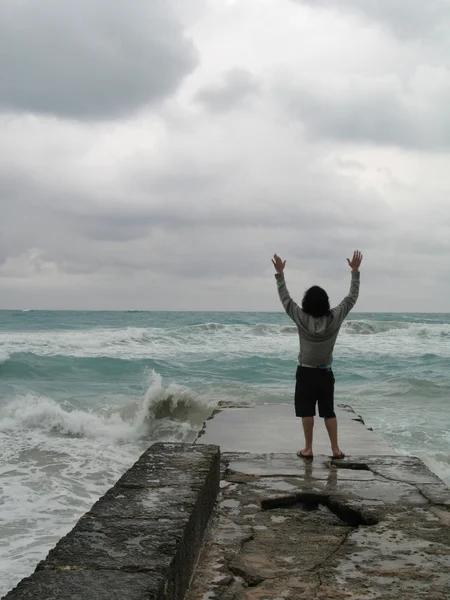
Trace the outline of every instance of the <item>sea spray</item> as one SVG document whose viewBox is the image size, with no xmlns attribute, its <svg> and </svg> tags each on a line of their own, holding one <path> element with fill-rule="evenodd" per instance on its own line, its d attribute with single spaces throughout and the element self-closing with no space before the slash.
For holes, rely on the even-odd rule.
<svg viewBox="0 0 450 600">
<path fill-rule="evenodd" d="M 182 441 L 192 441 L 205 420 L 212 412 L 215 405 L 202 400 L 199 394 L 189 388 L 174 384 L 163 387 L 161 375 L 153 369 L 148 374 L 148 388 L 142 400 L 136 408 L 136 412 L 133 419 L 135 430 L 144 435 L 149 435 L 152 439 Z"/>
<path fill-rule="evenodd" d="M 17 396 L 0 409 L 0 431 L 13 431 L 24 434 L 29 430 L 38 430 L 55 435 L 97 439 L 103 438 L 111 441 L 124 442 L 144 438 L 150 441 L 159 439 L 158 430 L 164 429 L 166 439 L 168 427 L 176 440 L 184 441 L 184 437 L 192 438 L 215 407 L 201 399 L 198 393 L 183 386 L 171 384 L 164 388 L 161 375 L 152 369 L 148 375 L 148 388 L 143 396 L 129 402 L 127 406 L 104 409 L 99 413 L 92 409 L 86 411 L 59 404 L 54 399 L 30 393 Z"/>
</svg>

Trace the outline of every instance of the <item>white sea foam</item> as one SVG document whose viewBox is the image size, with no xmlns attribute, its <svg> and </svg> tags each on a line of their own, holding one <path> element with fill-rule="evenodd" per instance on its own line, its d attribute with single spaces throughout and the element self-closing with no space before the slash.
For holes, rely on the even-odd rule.
<svg viewBox="0 0 450 600">
<path fill-rule="evenodd" d="M 0 364 L 4 364 L 6 362 L 10 359 L 10 354 L 6 351 L 2 349 L 0 349 Z"/>
<path fill-rule="evenodd" d="M 7 592 L 23 577 L 30 574 L 38 561 L 42 559 L 59 538 L 70 530 L 81 515 L 104 493 L 154 440 L 192 441 L 203 422 L 212 411 L 212 406 L 192 390 L 172 384 L 164 387 L 160 376 L 153 371 L 149 373 L 148 389 L 143 396 L 99 412 L 65 408 L 50 398 L 29 393 L 16 396 L 0 409 L 0 474 L 3 484 L 0 489 L 0 519 L 3 534 L 0 538 L 0 596 Z"/>
<path fill-rule="evenodd" d="M 0 363 L 14 353 L 30 353 L 40 356 L 105 357 L 109 358 L 166 360 L 176 356 L 178 360 L 198 355 L 205 357 L 222 356 L 226 353 L 237 355 L 250 354 L 261 356 L 276 355 L 284 357 L 294 356 L 298 340 L 295 326 L 264 324 L 249 325 L 235 324 L 206 323 L 199 325 L 165 329 L 132 327 L 117 329 L 96 329 L 76 331 L 61 330 L 24 332 L 0 332 L 0 344 L 2 348 Z M 411 323 L 357 320 L 345 322 L 338 342 L 340 346 L 365 353 L 372 352 L 402 356 L 427 354 L 431 351 L 440 356 L 450 357 L 450 325 L 430 323 Z"/>
<path fill-rule="evenodd" d="M 229 352 L 250 351 L 263 354 L 278 352 L 283 344 L 288 351 L 296 339 L 292 336 L 281 335 L 281 328 L 277 326 L 255 326 L 206 324 L 206 326 L 183 327 L 178 329 L 144 328 L 98 329 L 78 331 L 64 331 L 14 332 L 0 333 L 0 344 L 8 353 L 30 353 L 40 356 L 102 357 L 126 359 L 160 359 L 164 360 L 176 357 L 199 355 L 223 355 L 224 349 Z"/>
<path fill-rule="evenodd" d="M 415 453 L 423 460 L 423 462 L 427 465 L 431 471 L 437 474 L 446 484 L 450 486 L 450 454 L 442 452 L 427 453 L 419 452 Z"/>
<path fill-rule="evenodd" d="M 38 431 L 65 436 L 101 439 L 112 441 L 131 441 L 151 435 L 154 440 L 158 427 L 158 421 L 164 421 L 166 427 L 169 422 L 174 423 L 172 433 L 178 438 L 186 433 L 190 427 L 195 429 L 211 411 L 212 407 L 202 400 L 200 396 L 192 390 L 172 384 L 163 388 L 161 375 L 151 370 L 147 392 L 141 399 L 131 401 L 127 405 L 111 409 L 108 414 L 76 409 L 68 410 L 50 398 L 27 393 L 16 397 L 0 409 L 0 431 Z M 181 432 L 176 432 L 177 423 Z"/>
<path fill-rule="evenodd" d="M 343 328 L 343 332 L 351 334 L 362 335 L 370 335 L 384 333 L 390 331 L 410 329 L 410 323 L 390 321 L 376 321 L 354 320 L 344 321 Z"/>
</svg>

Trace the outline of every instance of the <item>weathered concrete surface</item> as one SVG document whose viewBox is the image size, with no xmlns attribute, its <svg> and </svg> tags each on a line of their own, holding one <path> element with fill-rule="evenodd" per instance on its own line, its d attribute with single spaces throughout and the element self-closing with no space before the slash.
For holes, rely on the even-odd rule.
<svg viewBox="0 0 450 600">
<path fill-rule="evenodd" d="M 109 571 L 85 570 L 83 571 L 43 571 L 21 581 L 14 591 L 9 594 L 4 598 L 18 598 L 25 600 L 63 600 L 67 599 L 74 600 L 84 600 L 88 598 L 98 600 L 122 600 L 130 598 L 134 600 L 146 600 L 151 599 L 164 600 L 164 593 L 165 581 L 162 575 L 119 572 Z"/>
<path fill-rule="evenodd" d="M 153 445 L 117 483 L 77 524 L 49 553 L 46 559 L 38 565 L 35 574 L 21 582 L 15 589 L 5 596 L 5 600 L 76 600 L 100 600 L 114 598 L 125 600 L 182 599 L 189 583 L 202 543 L 204 532 L 219 490 L 220 470 L 220 453 L 217 446 L 197 446 L 159 443 Z"/>
<path fill-rule="evenodd" d="M 333 599 L 372 600 L 448 600 L 450 596 L 450 493 L 447 487 L 416 458 L 397 456 L 352 456 L 341 462 L 321 458 L 306 462 L 290 455 L 228 453 L 223 455 L 221 491 L 193 583 L 185 600 L 329 600 Z"/>
<path fill-rule="evenodd" d="M 272 404 L 247 407 L 238 407 L 231 405 L 222 405 L 206 423 L 205 427 L 195 444 L 218 444 L 222 452 L 285 453 L 295 453 L 304 445 L 301 420 L 295 417 L 293 404 Z M 349 406 L 341 405 L 336 410 L 341 448 L 345 453 L 359 456 L 366 455 L 391 455 L 395 454 L 382 437 L 364 426 L 364 421 Z M 314 454 L 330 455 L 330 446 L 323 420 L 317 417 L 314 432 Z"/>
</svg>

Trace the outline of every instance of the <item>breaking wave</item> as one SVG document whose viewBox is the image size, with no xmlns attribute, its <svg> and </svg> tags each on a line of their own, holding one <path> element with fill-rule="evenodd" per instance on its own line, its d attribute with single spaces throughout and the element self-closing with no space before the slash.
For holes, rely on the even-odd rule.
<svg viewBox="0 0 450 600">
<path fill-rule="evenodd" d="M 135 400 L 124 406 L 108 409 L 98 412 L 62 406 L 50 398 L 30 393 L 20 395 L 0 409 L 0 431 L 23 430 L 39 430 L 46 433 L 63 436 L 122 441 L 130 441 L 148 437 L 152 440 L 170 439 L 172 441 L 191 441 L 206 418 L 211 414 L 213 407 L 204 402 L 198 394 L 188 388 L 172 384 L 163 387 L 160 375 L 152 370 L 147 391 L 140 400 Z"/>
<path fill-rule="evenodd" d="M 101 328 L 72 330 L 8 331 L 0 333 L 0 364 L 12 358 L 9 369 L 17 371 L 19 361 L 30 362 L 30 356 L 41 357 L 72 357 L 78 359 L 96 359 L 98 368 L 105 372 L 113 364 L 101 363 L 101 359 L 113 359 L 117 361 L 152 361 L 152 366 L 158 369 L 158 361 L 182 361 L 200 356 L 207 359 L 233 354 L 241 356 L 282 356 L 293 355 L 297 342 L 297 327 L 286 320 L 282 323 L 267 323 L 245 324 L 240 323 L 224 324 L 213 322 L 175 327 L 141 327 Z M 371 337 L 373 343 L 386 336 L 391 344 L 397 343 L 399 353 L 412 348 L 410 342 L 415 344 L 414 351 L 418 356 L 427 353 L 430 341 L 438 355 L 447 346 L 450 335 L 450 324 L 389 321 L 365 320 L 350 320 L 343 323 L 342 332 L 348 343 L 357 344 L 359 339 L 362 347 L 362 336 Z M 123 370 L 116 362 L 114 369 Z M 362 351 L 369 351 L 366 343 Z M 29 368 L 26 373 L 32 374 Z"/>
</svg>

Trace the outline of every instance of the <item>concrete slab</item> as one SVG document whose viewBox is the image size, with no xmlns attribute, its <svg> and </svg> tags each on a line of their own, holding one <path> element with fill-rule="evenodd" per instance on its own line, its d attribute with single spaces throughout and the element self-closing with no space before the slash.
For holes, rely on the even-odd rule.
<svg viewBox="0 0 450 600">
<path fill-rule="evenodd" d="M 129 600 L 182 600 L 190 580 L 202 543 L 205 530 L 218 494 L 220 475 L 220 452 L 218 446 L 197 446 L 178 444 L 159 443 L 153 445 L 116 484 L 76 525 L 49 553 L 46 559 L 39 564 L 34 574 L 5 596 L 5 600 L 37 599 L 94 600 L 118 597 L 116 591 L 121 591 L 120 597 Z"/>
<path fill-rule="evenodd" d="M 450 496 L 449 489 L 416 458 L 397 456 L 356 456 L 338 463 L 323 459 L 311 461 L 295 460 L 290 454 L 261 456 L 234 452 L 223 455 L 221 490 L 193 582 L 185 600 L 319 600 L 343 599 L 368 600 L 447 600 L 450 596 L 450 509 L 446 503 Z"/>
<path fill-rule="evenodd" d="M 303 447 L 303 437 L 301 420 L 295 417 L 293 404 L 271 404 L 253 406 L 248 408 L 226 407 L 221 408 L 206 422 L 204 430 L 195 443 L 199 445 L 204 444 L 218 444 L 223 452 L 278 453 L 294 453 Z M 366 428 L 361 418 L 348 407 L 340 406 L 336 411 L 338 422 L 340 446 L 347 455 L 396 455 L 395 451 L 389 447 L 385 440 L 378 434 Z M 323 420 L 317 417 L 314 432 L 314 454 L 330 455 L 330 446 Z"/>
<path fill-rule="evenodd" d="M 207 478 L 211 468 L 215 468 L 216 464 L 212 464 L 204 459 L 210 454 L 210 450 L 203 451 L 202 446 L 194 446 L 190 444 L 158 443 L 152 445 L 139 459 L 118 481 L 116 485 L 120 487 L 141 488 L 147 487 L 157 489 L 167 486 L 174 486 L 186 489 L 197 489 L 204 486 L 205 478 Z"/>
<path fill-rule="evenodd" d="M 130 519 L 115 518 L 109 519 L 82 518 L 71 532 L 59 541 L 56 547 L 50 551 L 46 560 L 39 564 L 38 569 L 102 569 L 144 572 L 156 572 L 165 574 L 171 563 L 183 538 L 183 533 L 189 519 L 166 520 Z"/>
<path fill-rule="evenodd" d="M 332 478 L 339 480 L 347 479 L 364 481 L 375 479 L 375 474 L 368 468 L 363 470 L 349 469 L 328 469 L 331 460 L 322 456 L 318 456 L 312 461 L 307 461 L 300 459 L 294 454 L 264 454 L 266 455 L 243 453 L 226 453 L 226 467 L 227 473 L 231 478 L 240 479 L 244 476 L 259 477 L 299 477 L 303 479 L 313 479 L 328 480 Z M 353 459 L 349 458 L 343 463 L 347 465 Z"/>
<path fill-rule="evenodd" d="M 8 600 L 122 600 L 126 599 L 141 600 L 162 600 L 164 596 L 164 577 L 154 574 L 126 573 L 111 571 L 44 571 L 21 581 L 17 587 L 7 595 Z"/>
<path fill-rule="evenodd" d="M 111 489 L 92 507 L 87 516 L 103 518 L 108 517 L 142 519 L 168 519 L 177 520 L 184 517 L 189 518 L 198 496 L 197 490 L 168 485 L 160 488 L 147 488 L 137 489 L 117 486 Z"/>
<path fill-rule="evenodd" d="M 371 471 L 385 479 L 400 482 L 419 484 L 436 484 L 441 485 L 442 481 L 433 473 L 429 470 L 419 458 L 410 456 L 399 456 L 393 457 L 391 461 L 385 457 L 380 458 L 375 456 L 364 458 L 364 462 L 369 466 Z"/>
</svg>

